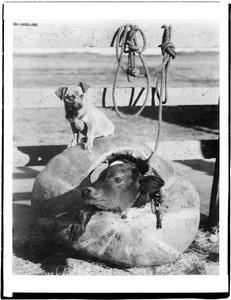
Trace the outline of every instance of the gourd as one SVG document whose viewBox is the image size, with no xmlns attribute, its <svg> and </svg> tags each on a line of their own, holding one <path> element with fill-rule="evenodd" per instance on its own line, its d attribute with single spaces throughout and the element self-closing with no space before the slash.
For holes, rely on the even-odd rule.
<svg viewBox="0 0 231 300">
<path fill-rule="evenodd" d="M 84 150 L 79 146 L 68 148 L 51 160 L 35 180 L 32 193 L 32 206 L 36 214 L 40 228 L 53 240 L 88 256 L 92 257 L 124 267 L 161 265 L 173 262 L 192 242 L 198 229 L 200 212 L 199 207 L 199 196 L 195 188 L 185 176 L 174 168 L 171 164 L 157 155 L 152 156 L 149 162 L 150 166 L 156 171 L 165 182 L 161 190 L 163 202 L 160 206 L 162 217 L 162 229 L 156 229 L 156 215 L 152 213 L 150 202 L 140 208 L 131 208 L 121 214 L 111 212 L 101 211 L 94 214 L 87 225 L 86 230 L 77 241 L 71 242 L 69 238 L 70 229 L 76 213 L 85 206 L 81 196 L 81 189 L 91 183 L 90 176 L 93 171 L 109 160 L 122 155 L 136 159 L 137 163 L 146 161 L 152 154 L 151 149 L 144 144 L 133 142 L 122 136 L 114 136 L 95 140 L 93 149 Z"/>
</svg>

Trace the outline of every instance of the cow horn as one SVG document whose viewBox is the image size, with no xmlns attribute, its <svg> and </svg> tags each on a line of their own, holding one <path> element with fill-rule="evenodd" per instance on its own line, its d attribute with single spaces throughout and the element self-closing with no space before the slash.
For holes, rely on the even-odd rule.
<svg viewBox="0 0 231 300">
<path fill-rule="evenodd" d="M 131 147 L 122 146 L 105 153 L 97 160 L 93 163 L 88 171 L 88 174 L 92 173 L 92 172 L 102 164 L 116 156 L 122 155 L 131 156 L 138 159 L 145 161 L 148 159 L 147 154 L 151 155 L 148 153 L 147 153 L 139 151 L 138 150 Z"/>
</svg>

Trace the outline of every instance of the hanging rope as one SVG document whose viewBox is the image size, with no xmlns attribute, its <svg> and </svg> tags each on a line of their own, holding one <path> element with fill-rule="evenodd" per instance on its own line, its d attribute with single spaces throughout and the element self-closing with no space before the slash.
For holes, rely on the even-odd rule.
<svg viewBox="0 0 231 300">
<path fill-rule="evenodd" d="M 176 54 L 174 45 L 171 41 L 172 33 L 172 26 L 166 27 L 168 26 L 164 25 L 161 27 L 165 30 L 164 31 L 162 39 L 162 44 L 160 45 L 163 57 L 163 63 L 165 63 L 165 65 L 162 69 L 157 79 L 156 86 L 156 93 L 159 100 L 159 110 L 158 125 L 158 129 L 156 141 L 153 153 L 155 155 L 157 152 L 160 140 L 160 137 L 162 129 L 161 127 L 162 125 L 162 105 L 167 103 L 168 99 L 168 81 L 169 69 L 171 61 L 175 58 Z"/>
<path fill-rule="evenodd" d="M 174 59 L 176 55 L 175 48 L 171 41 L 172 31 L 172 27 L 164 25 L 162 27 L 164 31 L 161 45 L 160 45 L 163 58 L 162 63 L 150 73 L 143 58 L 142 54 L 146 48 L 146 38 L 144 33 L 138 26 L 128 24 L 119 28 L 116 40 L 116 55 L 118 63 L 112 90 L 112 97 L 115 110 L 118 116 L 123 119 L 130 120 L 140 115 L 147 103 L 150 92 L 150 76 L 158 75 L 156 83 L 156 94 L 159 100 L 159 111 L 158 132 L 153 154 L 156 154 L 159 145 L 162 119 L 162 104 L 166 104 L 168 100 L 168 81 L 169 67 L 172 59 Z M 146 96 L 142 106 L 134 115 L 124 115 L 119 110 L 116 101 L 115 92 L 119 75 L 121 70 L 127 74 L 128 81 L 131 82 L 131 77 L 140 78 L 147 78 L 147 87 Z M 141 74 L 135 65 L 136 61 L 135 56 L 137 53 L 144 68 L 145 73 Z M 127 69 L 123 66 L 124 53 L 128 53 Z M 137 40 L 137 33 L 140 33 L 142 39 L 143 45 L 139 47 Z"/>
<path fill-rule="evenodd" d="M 116 55 L 118 62 L 118 64 L 112 90 L 112 97 L 115 110 L 118 116 L 123 119 L 130 120 L 137 116 L 142 112 L 145 107 L 149 97 L 150 91 L 150 76 L 149 71 L 146 65 L 142 56 L 142 52 L 146 49 L 146 39 L 143 31 L 136 26 L 127 25 L 120 27 L 117 35 L 116 44 Z M 147 87 L 146 96 L 143 104 L 141 108 L 133 115 L 125 115 L 120 112 L 117 105 L 115 95 L 115 91 L 119 75 L 122 69 L 127 75 L 130 82 L 130 75 L 137 78 L 146 77 L 147 79 Z M 145 75 L 141 75 L 135 67 L 135 56 L 136 52 L 138 54 L 141 61 L 143 65 L 145 71 Z M 143 47 L 139 47 L 137 42 L 136 33 L 138 31 L 140 32 L 143 39 Z M 123 66 L 123 61 L 124 53 L 128 53 L 128 66 L 126 70 Z"/>
</svg>

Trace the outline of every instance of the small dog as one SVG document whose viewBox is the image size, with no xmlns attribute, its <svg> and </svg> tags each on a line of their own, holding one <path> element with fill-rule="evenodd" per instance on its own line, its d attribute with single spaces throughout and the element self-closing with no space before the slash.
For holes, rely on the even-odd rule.
<svg viewBox="0 0 231 300">
<path fill-rule="evenodd" d="M 64 101 L 66 116 L 66 118 L 70 123 L 74 137 L 68 147 L 73 147 L 83 141 L 83 149 L 91 149 L 93 146 L 93 142 L 95 138 L 112 135 L 114 134 L 115 127 L 111 121 L 106 117 L 106 115 L 96 108 L 90 103 L 84 99 L 85 94 L 90 86 L 85 83 L 80 82 L 78 85 L 63 87 L 58 88 L 55 93 L 60 99 Z M 80 140 L 80 133 L 85 137 Z"/>
</svg>

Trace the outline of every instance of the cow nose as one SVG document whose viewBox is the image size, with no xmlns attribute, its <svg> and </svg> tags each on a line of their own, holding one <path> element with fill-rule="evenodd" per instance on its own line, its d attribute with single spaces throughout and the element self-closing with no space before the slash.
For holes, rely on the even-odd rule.
<svg viewBox="0 0 231 300">
<path fill-rule="evenodd" d="M 97 192 L 93 187 L 88 187 L 84 189 L 83 188 L 83 193 L 85 196 L 89 196 L 92 197 L 96 196 Z"/>
<path fill-rule="evenodd" d="M 85 193 L 87 195 L 91 193 L 92 189 L 91 187 L 87 187 L 89 188 L 85 188 L 83 191 L 83 193 Z"/>
</svg>

